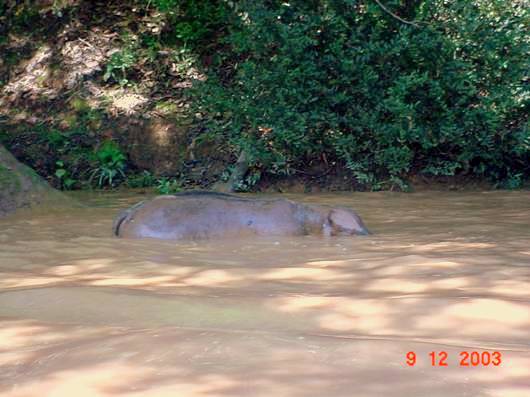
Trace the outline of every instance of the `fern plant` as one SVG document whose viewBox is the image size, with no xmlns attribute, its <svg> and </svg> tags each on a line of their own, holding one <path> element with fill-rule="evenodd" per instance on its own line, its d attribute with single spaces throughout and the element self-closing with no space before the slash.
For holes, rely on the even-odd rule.
<svg viewBox="0 0 530 397">
<path fill-rule="evenodd" d="M 91 171 L 89 181 L 92 184 L 95 179 L 97 182 L 97 186 L 100 188 L 107 186 L 113 187 L 117 179 L 121 178 L 125 178 L 126 157 L 115 142 L 111 141 L 105 141 L 97 151 L 96 150 L 95 156 L 99 165 L 95 169 Z"/>
</svg>

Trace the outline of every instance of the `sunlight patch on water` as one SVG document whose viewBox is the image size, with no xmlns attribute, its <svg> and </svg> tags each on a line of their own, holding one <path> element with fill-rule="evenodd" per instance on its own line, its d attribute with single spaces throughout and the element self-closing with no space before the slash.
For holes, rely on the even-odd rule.
<svg viewBox="0 0 530 397">
<path fill-rule="evenodd" d="M 237 275 L 232 272 L 218 269 L 214 270 L 208 270 L 202 271 L 193 276 L 187 277 L 182 281 L 189 286 L 215 286 L 223 284 L 228 284 L 243 280 L 246 277 Z"/>
<path fill-rule="evenodd" d="M 511 302 L 489 299 L 472 298 L 474 299 L 467 299 L 463 302 L 457 302 L 434 312 L 428 316 L 421 316 L 416 321 L 418 328 L 428 330 L 437 330 L 441 333 L 447 333 L 450 329 L 456 335 L 474 335 L 479 338 L 498 338 L 505 341 L 515 338 L 528 339 L 528 332 L 530 328 L 530 312 L 528 303 Z"/>
<path fill-rule="evenodd" d="M 393 279 L 381 279 L 370 282 L 365 288 L 366 291 L 385 292 L 396 294 L 411 294 L 424 292 L 430 288 L 429 283 L 424 281 L 416 281 L 392 278 Z"/>
<path fill-rule="evenodd" d="M 507 302 L 489 299 L 472 299 L 472 300 L 454 305 L 446 310 L 445 314 L 451 316 L 463 318 L 467 320 L 472 320 L 496 322 L 500 322 L 513 327 L 528 325 L 530 324 L 530 312 L 527 306 L 520 303 Z"/>
<path fill-rule="evenodd" d="M 353 279 L 354 276 L 350 274 L 346 274 L 329 269 L 319 269 L 304 267 L 291 267 L 271 271 L 266 273 L 259 277 L 259 279 L 266 280 L 316 280 L 321 281 L 344 280 Z"/>
</svg>

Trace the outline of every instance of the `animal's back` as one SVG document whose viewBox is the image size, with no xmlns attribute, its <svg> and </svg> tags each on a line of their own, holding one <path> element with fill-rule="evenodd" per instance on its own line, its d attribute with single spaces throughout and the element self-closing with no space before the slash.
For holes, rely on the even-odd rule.
<svg viewBox="0 0 530 397">
<path fill-rule="evenodd" d="M 147 237 L 165 239 L 195 239 L 228 237 L 261 234 L 297 234 L 301 233 L 300 225 L 293 221 L 293 203 L 286 199 L 260 200 L 253 200 L 222 193 L 198 191 L 200 192 L 187 192 L 170 196 L 159 196 L 149 201 L 137 205 L 121 213 L 115 223 L 115 234 L 125 237 Z"/>
</svg>

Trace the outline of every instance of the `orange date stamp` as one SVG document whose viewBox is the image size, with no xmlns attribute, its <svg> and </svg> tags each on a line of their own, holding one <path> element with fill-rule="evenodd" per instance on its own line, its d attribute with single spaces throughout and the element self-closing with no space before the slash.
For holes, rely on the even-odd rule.
<svg viewBox="0 0 530 397">
<path fill-rule="evenodd" d="M 498 351 L 489 352 L 491 351 L 461 351 L 459 354 L 459 367 L 477 367 L 500 366 L 502 363 L 502 353 Z M 448 362 L 449 354 L 444 351 L 431 351 L 427 357 L 431 366 L 436 367 L 445 367 L 449 366 Z M 413 351 L 406 352 L 406 365 L 413 367 L 417 364 L 419 359 L 417 354 Z"/>
</svg>

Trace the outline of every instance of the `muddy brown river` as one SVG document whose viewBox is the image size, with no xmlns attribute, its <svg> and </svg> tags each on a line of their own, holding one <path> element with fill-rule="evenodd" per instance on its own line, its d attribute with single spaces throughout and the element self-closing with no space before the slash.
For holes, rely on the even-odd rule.
<svg viewBox="0 0 530 397">
<path fill-rule="evenodd" d="M 530 192 L 494 192 L 357 193 L 287 196 L 305 202 L 356 208 L 374 235 L 363 237 L 318 238 L 314 237 L 244 239 L 236 241 L 173 242 L 117 239 L 111 235 L 112 220 L 118 210 L 144 198 L 133 193 L 81 194 L 76 196 L 86 207 L 26 211 L 0 220 L 0 395 L 6 397 L 44 396 L 63 397 L 106 396 L 215 397 L 219 396 L 310 397 L 451 396 L 530 397 Z"/>
</svg>

